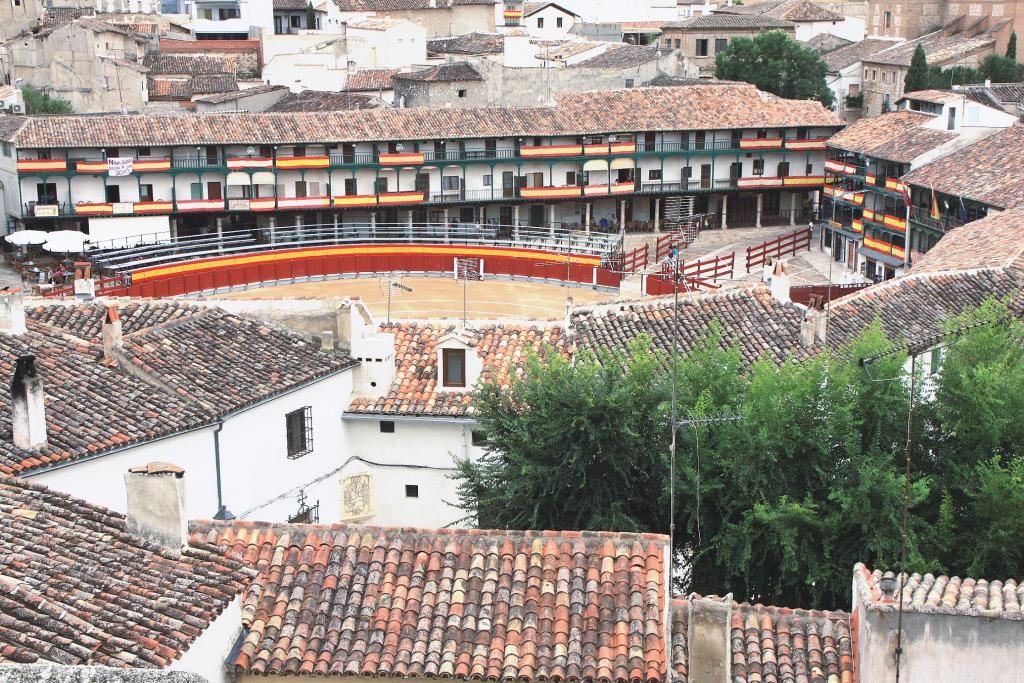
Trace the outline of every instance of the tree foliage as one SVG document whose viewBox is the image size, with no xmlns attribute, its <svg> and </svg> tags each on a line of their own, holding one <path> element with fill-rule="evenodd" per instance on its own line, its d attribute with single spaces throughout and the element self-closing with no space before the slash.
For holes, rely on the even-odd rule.
<svg viewBox="0 0 1024 683">
<path fill-rule="evenodd" d="M 737 38 L 732 40 L 727 48 L 716 56 L 716 79 L 742 81 L 756 85 L 760 89 L 788 99 L 815 99 L 828 109 L 834 106 L 834 96 L 826 83 L 827 66 L 818 54 L 804 47 L 780 31 L 769 31 L 752 38 Z"/>
<path fill-rule="evenodd" d="M 929 69 L 925 53 L 923 46 L 919 43 L 916 47 L 912 57 L 911 62 L 905 77 L 904 86 L 904 93 L 910 93 L 925 90 L 929 88 Z"/>
<path fill-rule="evenodd" d="M 22 90 L 27 115 L 60 114 L 70 114 L 74 112 L 71 103 L 67 100 L 58 97 L 52 96 L 32 86 L 24 86 Z"/>
<path fill-rule="evenodd" d="M 736 414 L 742 420 L 679 428 L 676 461 L 676 574 L 680 589 L 794 606 L 837 607 L 848 602 L 850 570 L 857 561 L 888 568 L 897 567 L 901 548 L 909 382 L 899 354 L 861 368 L 858 360 L 891 348 L 877 324 L 850 347 L 779 367 L 766 360 L 745 367 L 738 349 L 724 345 L 716 327 L 675 369 L 680 419 Z M 486 384 L 477 395 L 478 419 L 486 434 L 487 453 L 480 462 L 459 462 L 460 503 L 488 527 L 668 531 L 671 363 L 642 336 L 626 353 L 579 354 L 572 363 L 554 354 L 550 360 L 530 358 L 524 377 L 505 390 Z M 915 382 L 908 557 L 912 569 L 998 577 L 1019 575 L 1024 566 L 1024 422 L 1024 324 L 1008 318 L 1006 306 L 993 302 L 950 323 L 952 329 L 971 325 L 944 348 L 941 371 Z"/>
<path fill-rule="evenodd" d="M 1017 37 L 1015 31 L 1011 33 L 1008 43 L 1005 56 L 1009 59 L 1016 61 L 1017 54 Z"/>
</svg>

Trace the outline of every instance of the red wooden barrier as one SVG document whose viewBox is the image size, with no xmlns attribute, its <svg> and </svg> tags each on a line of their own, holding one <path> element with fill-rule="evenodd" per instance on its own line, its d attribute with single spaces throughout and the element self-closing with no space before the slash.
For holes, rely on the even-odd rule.
<svg viewBox="0 0 1024 683">
<path fill-rule="evenodd" d="M 649 261 L 649 253 L 650 249 L 649 244 L 644 243 L 641 247 L 638 247 L 623 255 L 619 263 L 613 263 L 613 269 L 625 272 L 637 272 L 645 269 Z"/>
<path fill-rule="evenodd" d="M 748 273 L 752 267 L 765 264 L 769 258 L 776 258 L 786 255 L 796 254 L 802 249 L 810 249 L 811 241 L 811 228 L 803 228 L 755 246 L 747 248 L 746 267 Z"/>
<path fill-rule="evenodd" d="M 735 252 L 727 255 L 701 261 L 696 261 L 683 264 L 679 271 L 681 283 L 679 288 L 679 292 L 686 292 L 695 289 L 716 289 L 720 287 L 714 282 L 719 279 L 731 279 L 734 273 Z M 645 280 L 645 294 L 656 296 L 672 293 L 675 275 L 674 268 L 670 262 L 662 263 L 661 274 L 657 275 L 649 275 Z"/>
<path fill-rule="evenodd" d="M 790 291 L 790 299 L 795 303 L 806 305 L 810 303 L 811 297 L 820 297 L 820 301 L 825 302 L 832 301 L 870 286 L 871 283 L 849 283 L 845 284 L 791 286 Z"/>
</svg>

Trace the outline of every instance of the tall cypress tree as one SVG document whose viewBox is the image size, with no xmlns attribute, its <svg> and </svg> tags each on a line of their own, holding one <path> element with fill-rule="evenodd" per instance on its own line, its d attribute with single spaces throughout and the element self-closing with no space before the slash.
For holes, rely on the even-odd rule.
<svg viewBox="0 0 1024 683">
<path fill-rule="evenodd" d="M 1016 31 L 1012 32 L 1008 42 L 1006 53 L 1006 57 L 1010 59 L 1016 60 L 1017 42 L 1017 37 L 1015 32 Z"/>
<path fill-rule="evenodd" d="M 904 92 L 909 93 L 927 89 L 929 86 L 929 74 L 926 56 L 922 45 L 918 44 L 914 52 L 909 69 L 906 74 L 904 85 Z"/>
</svg>

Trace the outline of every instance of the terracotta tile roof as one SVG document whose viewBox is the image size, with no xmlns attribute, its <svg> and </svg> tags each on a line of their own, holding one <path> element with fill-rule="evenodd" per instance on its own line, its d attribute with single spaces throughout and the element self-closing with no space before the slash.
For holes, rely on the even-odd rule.
<svg viewBox="0 0 1024 683">
<path fill-rule="evenodd" d="M 306 11 L 308 7 L 308 0 L 273 0 L 273 10 L 288 11 Z"/>
<path fill-rule="evenodd" d="M 382 11 L 395 11 L 436 9 L 448 9 L 454 6 L 481 5 L 491 5 L 496 4 L 497 0 L 334 0 L 335 5 L 343 12 Z"/>
<path fill-rule="evenodd" d="M 952 152 L 932 162 L 925 164 L 902 177 L 905 182 L 955 196 L 970 199 L 1000 208 L 1007 208 L 1024 204 L 1024 157 L 1019 153 L 1024 147 L 1024 126 L 1017 124 L 986 137 L 973 144 Z"/>
<path fill-rule="evenodd" d="M 714 11 L 718 13 L 722 13 L 770 16 L 775 18 L 793 22 L 837 22 L 846 20 L 843 15 L 832 11 L 812 0 L 766 0 L 766 1 L 740 5 L 721 6 Z"/>
<path fill-rule="evenodd" d="M 958 93 L 946 90 L 941 90 L 931 89 L 929 90 L 922 90 L 904 94 L 900 99 L 903 100 L 917 100 L 937 104 L 941 104 L 965 99 L 964 93 Z"/>
<path fill-rule="evenodd" d="M 661 683 L 666 673 L 665 618 L 668 596 L 665 536 L 600 532 L 546 532 L 443 529 L 429 530 L 350 526 L 285 526 L 243 522 L 227 526 L 209 523 L 193 524 L 192 538 L 226 547 L 229 557 L 243 561 L 260 572 L 244 594 L 243 621 L 248 630 L 234 662 L 234 671 L 256 675 L 343 675 L 494 680 L 533 680 Z"/>
<path fill-rule="evenodd" d="M 395 334 L 395 376 L 388 393 L 380 398 L 355 397 L 346 412 L 355 413 L 386 414 L 424 416 L 471 416 L 475 411 L 469 392 L 437 391 L 437 343 L 443 337 L 457 329 L 454 325 L 443 323 L 396 323 L 380 325 L 380 332 Z M 507 385 L 523 371 L 528 348 L 544 357 L 548 352 L 568 355 L 565 331 L 558 326 L 540 324 L 532 326 L 510 325 L 491 325 L 470 331 L 473 349 L 483 362 L 481 381 Z"/>
<path fill-rule="evenodd" d="M 820 57 L 825 61 L 829 73 L 837 73 L 841 70 L 869 58 L 881 50 L 894 46 L 894 41 L 890 39 L 868 38 L 858 42 L 852 43 L 825 53 Z"/>
<path fill-rule="evenodd" d="M 157 77 L 156 78 L 151 77 L 147 79 L 147 88 L 150 101 L 185 101 L 191 98 L 191 88 L 187 79 Z"/>
<path fill-rule="evenodd" d="M 786 100 L 759 91 L 751 84 L 732 83 L 661 88 L 637 88 L 556 95 L 556 107 L 429 108 L 368 110 L 355 117 L 343 112 L 272 114 L 203 113 L 174 116 L 59 116 L 31 117 L 15 136 L 19 147 L 90 147 L 225 144 L 274 144 L 417 139 L 456 139 L 470 137 L 509 137 L 525 135 L 585 135 L 605 132 L 799 127 L 840 127 L 842 122 L 817 102 Z"/>
<path fill-rule="evenodd" d="M 231 314 L 215 308 L 209 308 L 123 336 L 124 354 L 136 366 L 156 376 L 172 390 L 201 402 L 219 414 L 238 409 L 319 378 L 331 375 L 354 366 L 356 362 L 341 353 L 321 350 L 319 344 L 295 332 Z"/>
<path fill-rule="evenodd" d="M 192 95 L 199 95 L 228 92 L 237 92 L 239 88 L 234 74 L 204 74 L 190 77 L 188 84 Z"/>
<path fill-rule="evenodd" d="M 193 101 L 214 104 L 228 102 L 241 99 L 245 97 L 279 91 L 286 91 L 288 87 L 276 85 L 264 84 L 262 85 L 241 89 L 236 91 L 215 93 L 206 95 L 193 96 Z"/>
<path fill-rule="evenodd" d="M 144 57 L 143 64 L 155 75 L 167 75 L 188 76 L 204 74 L 216 74 L 235 73 L 238 59 L 228 56 L 184 54 L 176 53 L 151 53 Z"/>
<path fill-rule="evenodd" d="M 1022 621 L 1022 604 L 1024 600 L 1024 585 L 1020 585 L 1012 577 L 1005 581 L 965 578 L 913 573 L 907 577 L 901 599 L 904 612 L 951 615 Z M 854 589 L 867 609 L 883 612 L 897 613 L 899 605 L 895 597 L 885 598 L 879 585 L 883 576 L 896 579 L 898 587 L 899 575 L 892 572 L 872 571 L 859 562 L 854 569 Z"/>
<path fill-rule="evenodd" d="M 790 358 L 803 359 L 814 351 L 801 346 L 799 332 L 804 310 L 793 304 L 784 304 L 774 299 L 765 287 L 680 298 L 679 324 L 681 353 L 688 354 L 706 337 L 715 322 L 721 327 L 723 349 L 737 344 L 746 363 L 753 363 L 766 354 L 774 363 L 781 363 Z M 671 349 L 675 324 L 671 299 L 660 299 L 654 302 L 602 306 L 573 312 L 571 323 L 577 346 L 586 349 L 615 348 L 625 350 L 639 334 L 650 335 L 655 346 L 664 350 Z"/>
<path fill-rule="evenodd" d="M 1021 294 L 1022 280 L 1007 271 L 986 269 L 971 272 L 911 273 L 865 289 L 834 302 L 829 323 L 829 345 L 840 346 L 852 341 L 877 319 L 890 339 L 912 341 L 943 334 L 945 322 L 971 308 L 978 307 L 991 298 L 1007 298 L 1015 315 L 1024 318 L 1024 298 Z"/>
<path fill-rule="evenodd" d="M 394 76 L 398 73 L 398 69 L 366 69 L 352 72 L 348 77 L 346 84 L 345 90 L 350 91 L 367 91 L 390 90 L 394 88 L 393 80 Z"/>
<path fill-rule="evenodd" d="M 475 32 L 464 35 L 432 39 L 427 41 L 428 52 L 438 54 L 460 54 L 464 55 L 495 54 L 501 54 L 504 50 L 504 36 L 500 34 Z"/>
<path fill-rule="evenodd" d="M 1024 207 L 1017 207 L 952 229 L 911 269 L 914 274 L 977 270 L 982 269 L 1008 270 L 1024 274 Z"/>
<path fill-rule="evenodd" d="M 831 51 L 854 44 L 855 42 L 841 37 L 826 33 L 820 33 L 813 36 L 809 39 L 803 42 L 805 46 L 823 55 Z"/>
<path fill-rule="evenodd" d="M 1024 105 L 1024 83 L 1005 83 L 1003 84 L 991 84 L 987 86 L 987 89 L 996 100 L 1002 103 L 1014 103 Z"/>
<path fill-rule="evenodd" d="M 706 30 L 710 29 L 733 30 L 768 29 L 795 30 L 795 25 L 789 21 L 761 14 L 711 14 L 692 17 L 681 21 L 664 23 L 664 28 L 687 30 Z"/>
<path fill-rule="evenodd" d="M 478 70 L 470 64 L 463 62 L 456 62 L 436 66 L 421 70 L 410 72 L 400 72 L 394 76 L 394 80 L 403 80 L 425 82 L 449 82 L 480 81 L 484 80 Z"/>
<path fill-rule="evenodd" d="M 265 111 L 272 112 L 304 112 L 356 110 L 377 108 L 385 105 L 380 99 L 372 95 L 344 92 L 330 92 L 306 90 L 300 93 L 289 93 Z"/>
<path fill-rule="evenodd" d="M 934 120 L 934 116 L 905 110 L 888 113 L 875 117 L 861 119 L 835 134 L 828 142 L 828 146 L 900 163 L 910 163 L 920 156 L 956 138 L 956 133 L 925 128 L 921 125 Z"/>
<path fill-rule="evenodd" d="M 659 46 L 649 46 L 622 45 L 612 47 L 601 54 L 570 65 L 570 68 L 610 68 L 635 67 L 658 60 Z"/>
<path fill-rule="evenodd" d="M 0 477 L 0 588 L 0 663 L 25 663 L 98 664 L 116 667 L 162 668 L 179 658 L 215 619 L 226 609 L 254 574 L 235 559 L 227 559 L 208 546 L 191 548 L 182 553 L 165 550 L 127 532 L 123 515 L 19 479 Z"/>
<path fill-rule="evenodd" d="M 0 114 L 0 141 L 9 142 L 13 140 L 15 135 L 27 121 L 27 117 L 2 114 Z"/>
<path fill-rule="evenodd" d="M 531 43 L 543 48 L 535 54 L 536 59 L 551 60 L 564 60 L 603 48 L 608 44 L 600 42 L 570 40 L 545 41 L 531 41 Z"/>
<path fill-rule="evenodd" d="M 0 383 L 0 474 L 14 474 L 86 457 L 200 427 L 213 422 L 215 416 L 185 398 L 158 390 L 142 380 L 103 365 L 101 345 L 65 335 L 63 331 L 30 319 L 27 334 L 19 336 L 0 334 L 0 374 L 5 380 Z M 47 402 L 48 445 L 39 451 L 27 451 L 15 447 L 11 439 L 10 379 L 18 356 L 35 354 L 37 367 L 43 379 Z"/>
<path fill-rule="evenodd" d="M 945 66 L 969 56 L 992 48 L 995 44 L 995 39 L 990 36 L 983 34 L 974 37 L 970 37 L 960 34 L 949 36 L 933 33 L 916 39 L 903 42 L 878 52 L 863 61 L 877 64 L 909 66 L 917 45 L 923 45 L 929 66 Z"/>
<path fill-rule="evenodd" d="M 528 17 L 550 6 L 553 6 L 565 13 L 574 16 L 579 16 L 570 10 L 554 2 L 525 2 L 523 5 L 523 16 Z"/>
<path fill-rule="evenodd" d="M 231 73 L 220 73 L 218 74 L 204 74 L 192 76 L 184 79 L 176 77 L 169 78 L 161 76 L 148 78 L 148 87 L 150 100 L 159 101 L 179 101 L 190 100 L 193 96 L 224 93 L 237 93 L 239 89 L 235 75 Z"/>
<path fill-rule="evenodd" d="M 731 602 L 729 606 L 731 669 L 731 682 L 748 683 L 754 681 L 827 681 L 831 683 L 853 683 L 855 668 L 850 614 L 844 612 L 795 609 Z M 691 600 L 696 599 L 724 602 L 723 598 L 692 596 L 688 599 L 672 600 L 672 666 L 676 676 L 673 683 L 687 683 L 689 675 L 687 628 Z"/>
<path fill-rule="evenodd" d="M 217 310 L 177 304 L 127 304 L 122 317 L 124 362 L 133 363 L 137 371 L 131 373 L 103 364 L 100 332 L 105 309 L 102 305 L 48 306 L 26 309 L 29 333 L 19 336 L 0 334 L 0 375 L 10 377 L 18 356 L 35 354 L 47 397 L 48 445 L 39 451 L 26 451 L 16 448 L 9 437 L 11 428 L 9 382 L 0 382 L 0 474 L 19 473 L 89 456 L 212 424 L 219 416 L 352 366 L 354 361 L 339 353 L 325 352 L 305 336 Z M 135 375 L 148 374 L 160 382 L 162 390 Z"/>
<path fill-rule="evenodd" d="M 40 17 L 40 26 L 43 28 L 55 28 L 66 24 L 76 19 L 87 16 L 92 16 L 96 13 L 94 8 L 60 7 L 45 7 Z"/>
</svg>

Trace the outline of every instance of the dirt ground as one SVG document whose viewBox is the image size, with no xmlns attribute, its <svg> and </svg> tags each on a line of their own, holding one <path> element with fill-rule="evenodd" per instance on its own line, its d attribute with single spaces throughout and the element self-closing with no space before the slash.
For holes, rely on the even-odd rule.
<svg viewBox="0 0 1024 683">
<path fill-rule="evenodd" d="M 467 292 L 467 316 L 472 319 L 561 319 L 564 315 L 566 298 L 571 296 L 576 305 L 605 302 L 620 298 L 616 294 L 575 287 L 499 280 L 469 282 Z M 364 278 L 302 283 L 255 289 L 218 296 L 218 298 L 235 299 L 358 297 L 364 301 L 378 319 L 387 319 L 387 286 L 380 278 Z M 391 314 L 393 318 L 462 318 L 464 285 L 451 278 L 428 278 L 406 277 L 400 283 L 414 290 L 409 293 L 393 287 Z"/>
</svg>

